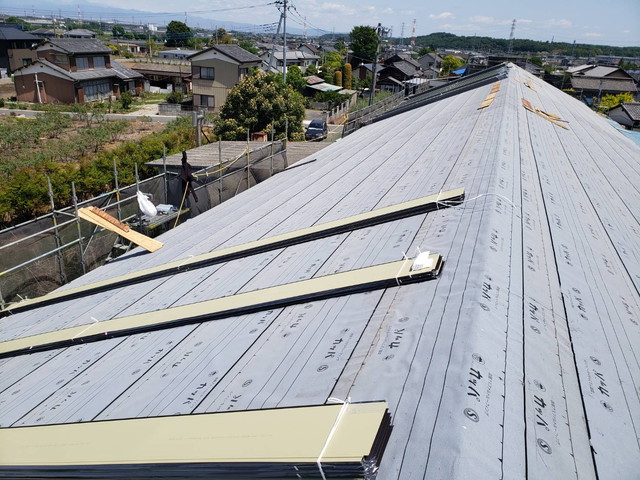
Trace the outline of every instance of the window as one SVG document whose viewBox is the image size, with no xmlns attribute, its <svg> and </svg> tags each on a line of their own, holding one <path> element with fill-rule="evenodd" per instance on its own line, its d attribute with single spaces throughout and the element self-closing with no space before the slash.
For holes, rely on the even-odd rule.
<svg viewBox="0 0 640 480">
<path fill-rule="evenodd" d="M 105 99 L 109 97 L 112 92 L 111 85 L 110 81 L 106 80 L 95 81 L 85 82 L 81 85 L 84 90 L 84 101 L 86 102 L 97 101 Z"/>
<path fill-rule="evenodd" d="M 200 106 L 203 107 L 211 108 L 215 108 L 215 96 L 204 95 L 200 95 Z"/>
<path fill-rule="evenodd" d="M 242 80 L 248 73 L 248 68 L 240 68 L 239 71 L 239 80 Z"/>
<path fill-rule="evenodd" d="M 89 68 L 88 63 L 88 58 L 86 57 L 78 57 L 77 59 L 76 57 L 76 62 L 77 70 L 84 70 Z"/>
<path fill-rule="evenodd" d="M 63 54 L 53 54 L 53 62 L 56 63 L 67 63 L 67 56 Z"/>
<path fill-rule="evenodd" d="M 31 64 L 33 60 L 31 59 L 33 58 L 23 58 L 22 61 L 23 66 L 27 66 Z"/>
<path fill-rule="evenodd" d="M 96 68 L 105 68 L 105 61 L 104 57 L 100 56 L 96 56 L 98 57 L 93 57 L 93 67 Z"/>
<path fill-rule="evenodd" d="M 215 71 L 214 67 L 200 67 L 200 78 L 205 79 L 214 80 L 215 78 Z"/>
</svg>

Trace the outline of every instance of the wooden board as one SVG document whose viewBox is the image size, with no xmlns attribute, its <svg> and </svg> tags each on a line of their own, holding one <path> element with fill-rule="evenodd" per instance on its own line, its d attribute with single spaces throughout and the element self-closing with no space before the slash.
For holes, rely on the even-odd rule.
<svg viewBox="0 0 640 480">
<path fill-rule="evenodd" d="M 133 230 L 123 228 L 118 220 L 110 216 L 105 212 L 97 213 L 90 207 L 86 207 L 78 210 L 78 216 L 83 219 L 121 236 L 150 252 L 154 252 L 162 247 L 163 243 L 146 236 Z M 111 217 L 111 219 L 106 218 Z"/>
</svg>

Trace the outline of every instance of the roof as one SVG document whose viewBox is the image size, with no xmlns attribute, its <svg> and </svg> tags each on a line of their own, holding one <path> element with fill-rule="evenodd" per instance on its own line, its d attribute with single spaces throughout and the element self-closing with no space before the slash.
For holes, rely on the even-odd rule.
<svg viewBox="0 0 640 480">
<path fill-rule="evenodd" d="M 96 37 L 97 33 L 90 30 L 84 29 L 73 29 L 68 31 L 64 32 L 64 36 L 69 36 L 67 37 L 76 36 Z"/>
<path fill-rule="evenodd" d="M 621 105 L 622 109 L 626 112 L 631 119 L 636 122 L 640 122 L 640 103 L 636 102 L 622 102 Z"/>
<path fill-rule="evenodd" d="M 393 283 L 377 290 L 300 301 L 274 308 L 64 347 L 0 359 L 0 426 L 51 424 L 323 404 L 331 397 L 353 401 L 387 400 L 395 424 L 376 477 L 382 480 L 414 478 L 488 479 L 503 478 L 632 478 L 640 468 L 640 449 L 637 435 L 640 332 L 637 321 L 640 310 L 640 191 L 640 148 L 580 102 L 514 66 L 496 89 L 487 83 L 366 126 L 286 170 L 159 237 L 165 247 L 150 255 L 136 250 L 70 283 L 65 289 L 124 274 L 371 211 L 464 186 L 465 202 L 455 207 L 441 201 L 438 209 L 195 269 L 14 314 L 0 320 L 1 340 L 75 326 L 87 329 L 97 322 L 151 311 L 160 319 L 167 308 L 221 298 L 318 277 L 331 284 L 333 275 L 413 257 L 418 250 L 440 253 L 446 261 L 437 279 L 413 284 Z M 489 106 L 479 108 L 495 92 Z"/>
<path fill-rule="evenodd" d="M 595 65 L 583 64 L 585 65 L 581 65 L 567 68 L 565 72 L 572 74 L 590 70 L 591 69 L 595 68 Z"/>
<path fill-rule="evenodd" d="M 334 91 L 338 91 L 342 90 L 342 87 L 331 84 L 326 82 L 321 82 L 323 83 L 318 83 L 310 84 L 308 83 L 306 87 L 315 90 L 322 92 Z"/>
<path fill-rule="evenodd" d="M 618 67 L 596 66 L 596 67 L 585 71 L 583 74 L 586 77 L 605 77 L 611 74 L 622 70 Z"/>
<path fill-rule="evenodd" d="M 261 58 L 257 56 L 237 45 L 233 44 L 222 44 L 218 45 L 214 45 L 206 49 L 196 53 L 190 56 L 189 59 L 194 59 L 207 52 L 214 51 L 222 54 L 241 64 L 252 63 L 258 63 L 263 62 Z"/>
<path fill-rule="evenodd" d="M 81 70 L 74 72 L 66 70 L 51 62 L 42 58 L 38 58 L 29 65 L 21 68 L 15 72 L 21 75 L 24 74 L 30 74 L 32 70 L 38 66 L 51 69 L 72 81 L 78 81 L 95 80 L 105 78 L 117 77 L 122 80 L 129 80 L 139 78 L 143 78 L 143 75 L 113 60 L 111 62 L 111 68 L 100 68 Z"/>
<path fill-rule="evenodd" d="M 23 31 L 16 28 L 8 27 L 2 27 L 0 30 L 0 40 L 30 40 L 36 42 L 38 42 L 40 39 L 34 35 L 28 32 Z"/>
<path fill-rule="evenodd" d="M 44 47 L 49 44 L 59 48 L 70 54 L 81 54 L 98 53 L 111 54 L 112 50 L 107 47 L 101 42 L 99 40 L 91 38 L 53 38 L 47 40 L 40 48 Z"/>
<path fill-rule="evenodd" d="M 198 169 L 210 167 L 219 163 L 219 146 L 217 142 L 192 149 L 188 151 L 188 160 L 191 166 Z M 326 147 L 329 143 L 319 142 L 287 142 L 287 159 L 289 166 L 302 159 L 314 154 L 318 151 Z M 243 153 L 247 146 L 247 141 L 221 141 L 221 145 L 223 163 L 234 159 Z M 180 154 L 167 155 L 166 162 L 167 166 L 180 168 L 182 155 Z M 250 151 L 252 151 L 262 148 L 270 144 L 260 141 L 249 141 Z M 146 163 L 156 167 L 162 167 L 164 163 L 163 159 L 157 159 Z"/>
<path fill-rule="evenodd" d="M 162 54 L 183 55 L 190 56 L 194 55 L 203 51 L 199 50 L 195 50 L 179 49 L 174 49 L 172 50 L 163 50 L 157 53 Z"/>
<path fill-rule="evenodd" d="M 240 63 L 245 63 L 262 62 L 261 58 L 237 45 L 233 44 L 221 44 L 212 46 L 211 48 L 220 52 L 230 57 Z"/>
<path fill-rule="evenodd" d="M 166 63 L 142 62 L 132 62 L 120 61 L 120 63 L 133 70 L 143 74 L 166 74 L 186 77 L 191 76 L 191 69 L 189 65 L 183 65 L 171 63 L 171 64 Z"/>
<path fill-rule="evenodd" d="M 593 78 L 582 76 L 574 76 L 570 78 L 572 87 L 577 90 L 603 91 L 612 92 L 636 92 L 637 90 L 635 83 L 631 78 L 626 79 L 608 78 L 604 79 L 600 78 Z"/>
</svg>

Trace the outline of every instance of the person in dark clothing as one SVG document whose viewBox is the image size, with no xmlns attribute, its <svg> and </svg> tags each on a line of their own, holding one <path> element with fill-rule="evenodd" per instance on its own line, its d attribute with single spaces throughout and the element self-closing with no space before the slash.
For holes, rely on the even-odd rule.
<svg viewBox="0 0 640 480">
<path fill-rule="evenodd" d="M 195 179 L 191 172 L 191 166 L 187 160 L 187 153 L 183 149 L 182 154 L 182 162 L 180 174 L 179 176 L 182 181 L 183 192 L 191 193 L 195 202 L 197 203 L 198 199 L 194 189 L 192 183 Z"/>
</svg>

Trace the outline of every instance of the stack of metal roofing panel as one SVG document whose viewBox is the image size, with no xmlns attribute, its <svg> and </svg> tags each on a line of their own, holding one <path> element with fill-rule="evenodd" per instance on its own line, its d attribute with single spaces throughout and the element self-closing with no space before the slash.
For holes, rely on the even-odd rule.
<svg viewBox="0 0 640 480">
<path fill-rule="evenodd" d="M 109 421 L 4 429 L 0 429 L 0 476 L 7 478 L 190 478 L 374 478 L 392 429 L 390 416 L 386 402 L 354 403 L 309 407 Z"/>
</svg>

